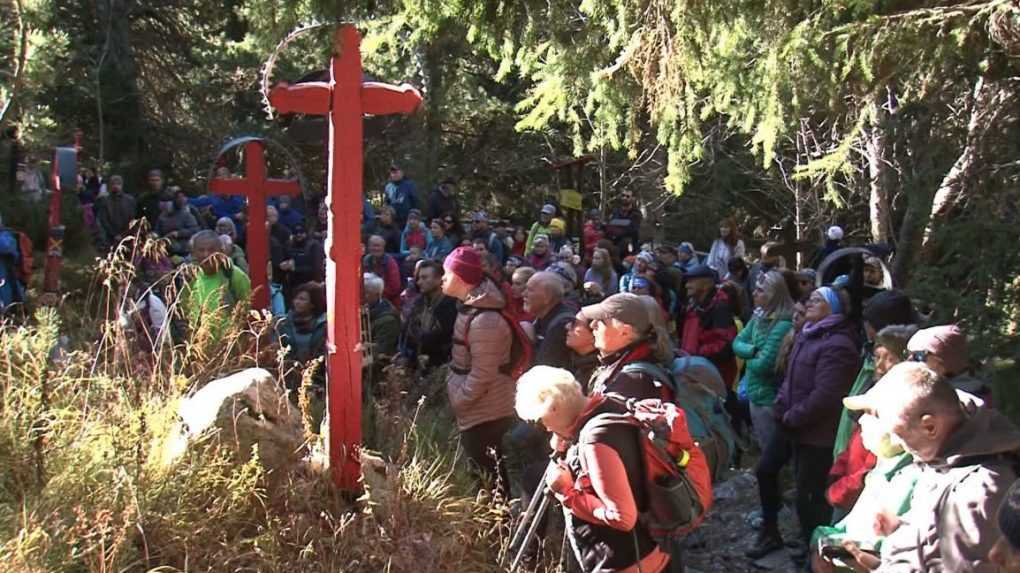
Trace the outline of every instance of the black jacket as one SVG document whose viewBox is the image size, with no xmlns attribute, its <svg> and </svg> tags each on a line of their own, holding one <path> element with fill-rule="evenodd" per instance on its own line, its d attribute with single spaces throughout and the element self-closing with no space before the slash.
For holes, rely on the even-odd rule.
<svg viewBox="0 0 1020 573">
<path fill-rule="evenodd" d="M 457 300 L 441 294 L 437 300 L 430 301 L 427 296 L 421 295 L 415 301 L 401 337 L 401 354 L 414 360 L 419 355 L 428 355 L 430 368 L 446 363 L 450 360 L 454 326 L 457 316 Z"/>
<path fill-rule="evenodd" d="M 561 302 L 551 309 L 544 317 L 535 319 L 534 323 L 535 337 L 536 335 L 534 365 L 543 365 L 566 369 L 571 366 L 573 353 L 566 343 L 566 333 L 567 325 L 571 323 L 576 312 Z"/>
</svg>

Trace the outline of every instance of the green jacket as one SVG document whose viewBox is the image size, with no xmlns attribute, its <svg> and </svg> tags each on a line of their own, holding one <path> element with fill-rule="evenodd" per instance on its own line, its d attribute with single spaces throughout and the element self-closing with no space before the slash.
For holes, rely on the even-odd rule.
<svg viewBox="0 0 1020 573">
<path fill-rule="evenodd" d="M 535 237 L 539 235 L 549 235 L 549 225 L 542 226 L 540 222 L 535 222 L 530 229 L 528 235 L 525 248 L 524 255 L 527 256 L 531 254 L 532 249 Z"/>
<path fill-rule="evenodd" d="M 843 407 L 838 427 L 834 447 L 834 459 L 840 455 L 846 448 L 857 425 L 856 419 L 852 417 L 847 409 Z M 864 393 L 871 387 L 874 381 L 875 365 L 874 360 L 870 353 L 866 352 L 858 375 L 850 390 L 848 396 L 856 396 Z"/>
<path fill-rule="evenodd" d="M 732 345 L 735 355 L 745 361 L 745 376 L 747 380 L 747 394 L 751 403 L 758 406 L 767 406 L 774 402 L 781 380 L 777 379 L 776 362 L 779 350 L 786 335 L 794 327 L 790 319 L 774 319 L 755 317 L 737 336 Z"/>
<path fill-rule="evenodd" d="M 277 332 L 280 343 L 289 347 L 288 358 L 302 362 L 307 362 L 325 354 L 327 334 L 327 318 L 325 313 L 317 317 L 310 331 L 306 332 L 301 332 L 297 330 L 293 317 L 293 310 L 277 323 Z"/>
<path fill-rule="evenodd" d="M 229 268 L 210 275 L 199 269 L 195 277 L 184 292 L 184 307 L 193 333 L 202 328 L 207 330 L 212 340 L 221 340 L 228 332 L 234 307 L 239 304 L 250 305 L 251 283 L 246 273 L 236 268 Z"/>
<path fill-rule="evenodd" d="M 397 312 L 387 300 L 381 299 L 376 303 L 369 307 L 370 329 L 375 354 L 393 356 L 396 352 L 401 329 L 401 319 Z"/>
<path fill-rule="evenodd" d="M 901 517 L 908 513 L 911 507 L 915 487 L 921 475 L 920 466 L 914 464 L 912 456 L 906 452 L 892 458 L 879 458 L 876 467 L 866 475 L 864 488 L 854 507 L 849 514 L 833 526 L 819 526 L 813 531 L 811 547 L 818 547 L 820 541 L 825 545 L 840 545 L 843 540 L 850 540 L 870 549 L 880 550 L 884 537 L 876 535 L 873 528 L 876 514 L 881 510 L 890 511 Z M 836 571 L 851 571 L 845 568 L 837 568 Z"/>
</svg>

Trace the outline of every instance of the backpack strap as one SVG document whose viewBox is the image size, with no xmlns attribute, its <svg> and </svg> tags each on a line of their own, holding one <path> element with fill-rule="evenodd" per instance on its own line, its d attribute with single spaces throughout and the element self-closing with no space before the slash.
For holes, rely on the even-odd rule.
<svg viewBox="0 0 1020 573">
<path fill-rule="evenodd" d="M 644 361 L 637 361 L 625 364 L 621 370 L 624 373 L 636 373 L 648 375 L 662 386 L 664 386 L 670 390 L 675 399 L 678 393 L 677 388 L 677 383 L 671 372 L 652 362 Z"/>
<path fill-rule="evenodd" d="M 503 320 L 508 323 L 508 326 L 511 330 L 512 343 L 510 360 L 505 364 L 498 367 L 501 374 L 510 374 L 514 364 L 513 353 L 513 344 L 516 344 L 516 337 L 513 325 L 509 324 L 509 319 L 502 312 L 492 309 L 481 309 L 469 307 L 471 309 L 464 314 L 468 314 L 468 319 L 465 326 L 463 338 L 453 337 L 452 341 L 454 345 L 460 345 L 466 348 L 470 356 L 469 335 L 472 323 L 477 317 L 483 313 L 490 312 L 497 314 Z M 449 367 L 451 371 L 459 375 L 466 375 L 470 373 L 470 368 L 465 369 L 456 367 L 451 363 Z"/>
</svg>

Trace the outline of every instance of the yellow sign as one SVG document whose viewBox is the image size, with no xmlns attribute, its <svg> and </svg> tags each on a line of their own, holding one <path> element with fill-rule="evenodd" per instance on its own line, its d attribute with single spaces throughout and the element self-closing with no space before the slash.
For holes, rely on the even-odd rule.
<svg viewBox="0 0 1020 573">
<path fill-rule="evenodd" d="M 574 189 L 560 189 L 560 203 L 561 207 L 578 211 L 582 211 L 582 195 Z"/>
</svg>

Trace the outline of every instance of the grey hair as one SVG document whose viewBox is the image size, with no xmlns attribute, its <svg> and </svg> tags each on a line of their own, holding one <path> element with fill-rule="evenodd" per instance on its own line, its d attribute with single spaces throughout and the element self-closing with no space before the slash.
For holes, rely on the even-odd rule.
<svg viewBox="0 0 1020 573">
<path fill-rule="evenodd" d="M 761 288 L 765 294 L 766 302 L 762 309 L 764 316 L 780 319 L 789 319 L 793 316 L 794 304 L 784 277 L 779 271 L 773 270 L 762 275 L 757 286 Z"/>
<path fill-rule="evenodd" d="M 365 273 L 363 277 L 365 291 L 372 294 L 381 295 L 384 290 L 385 284 L 383 279 L 374 273 Z"/>
<path fill-rule="evenodd" d="M 228 217 L 224 216 L 219 218 L 216 223 L 217 226 L 223 223 L 229 225 L 233 233 L 237 233 L 236 225 L 232 219 Z"/>
<path fill-rule="evenodd" d="M 220 248 L 222 252 L 223 248 L 223 244 L 220 236 L 214 231 L 205 229 L 198 232 L 191 237 L 190 246 L 192 248 L 201 241 L 215 242 Z"/>
<path fill-rule="evenodd" d="M 542 285 L 546 292 L 548 294 L 558 301 L 564 297 L 565 293 L 565 286 L 563 278 L 557 273 L 550 271 L 541 271 L 534 274 L 529 280 L 530 283 L 533 279 L 538 284 Z"/>
</svg>

